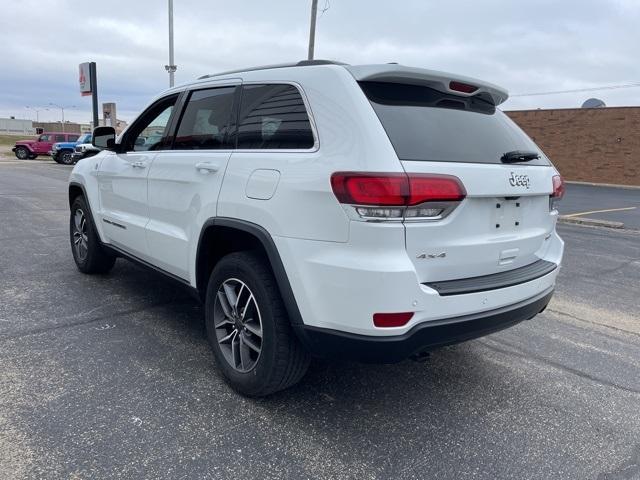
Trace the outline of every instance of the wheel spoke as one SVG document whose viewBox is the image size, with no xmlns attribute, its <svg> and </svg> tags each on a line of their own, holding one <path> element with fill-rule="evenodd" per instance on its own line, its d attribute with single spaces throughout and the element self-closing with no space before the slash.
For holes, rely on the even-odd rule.
<svg viewBox="0 0 640 480">
<path fill-rule="evenodd" d="M 231 318 L 232 316 L 232 312 L 226 296 L 223 292 L 219 291 L 218 291 L 217 295 L 222 309 L 224 313 L 227 318 Z"/>
<path fill-rule="evenodd" d="M 237 304 L 237 298 L 233 287 L 232 287 L 225 282 L 223 285 L 224 292 L 226 296 L 227 301 L 230 307 L 232 312 L 235 312 L 235 307 Z"/>
<path fill-rule="evenodd" d="M 246 285 L 242 284 L 238 293 L 237 296 L 236 300 L 233 306 L 234 311 L 237 312 L 238 303 L 239 303 L 241 296 Z"/>
<path fill-rule="evenodd" d="M 252 293 L 248 298 L 242 310 L 240 315 L 243 320 L 250 304 L 254 298 Z"/>
<path fill-rule="evenodd" d="M 251 362 L 250 352 L 247 347 L 246 340 L 241 334 L 239 338 L 240 364 L 242 369 L 247 369 Z"/>
<path fill-rule="evenodd" d="M 257 353 L 260 353 L 260 347 L 255 343 L 249 337 L 245 337 L 244 340 L 244 342 L 246 345 Z"/>
<path fill-rule="evenodd" d="M 249 332 L 256 336 L 260 338 L 262 338 L 262 330 L 260 325 L 255 325 L 253 319 L 249 319 L 245 321 L 244 326 Z"/>
<path fill-rule="evenodd" d="M 81 233 L 82 231 L 81 225 L 84 217 L 82 210 L 78 209 L 75 214 L 74 221 L 76 230 Z"/>
<path fill-rule="evenodd" d="M 232 343 L 234 338 L 237 333 L 238 332 L 234 329 L 232 332 L 222 338 L 218 340 L 219 344 L 230 343 Z"/>
<path fill-rule="evenodd" d="M 239 335 L 236 335 L 232 340 L 231 344 L 231 348 L 232 358 L 234 368 L 238 368 L 239 367 L 243 369 L 245 369 L 239 364 L 241 363 L 241 359 L 239 357 Z"/>
<path fill-rule="evenodd" d="M 228 319 L 229 318 L 224 318 L 224 319 L 214 325 L 216 329 L 220 328 L 227 324 L 234 325 L 234 322 Z"/>
</svg>

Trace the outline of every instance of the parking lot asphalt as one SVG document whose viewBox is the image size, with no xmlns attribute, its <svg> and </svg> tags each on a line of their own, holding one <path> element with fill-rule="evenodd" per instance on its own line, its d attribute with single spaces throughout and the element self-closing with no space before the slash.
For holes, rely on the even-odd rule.
<svg viewBox="0 0 640 480">
<path fill-rule="evenodd" d="M 435 352 L 426 363 L 405 362 L 387 366 L 315 362 L 305 378 L 298 386 L 265 399 L 251 401 L 236 394 L 216 375 L 214 360 L 205 339 L 202 306 L 164 279 L 120 259 L 109 276 L 84 276 L 75 269 L 69 248 L 66 184 L 70 168 L 43 162 L 0 162 L 0 479 L 258 478 L 457 479 L 465 478 L 518 479 L 583 479 L 616 480 L 640 478 L 640 233 L 564 225 L 558 227 L 567 247 L 555 297 L 547 310 L 533 320 L 488 337 Z"/>
<path fill-rule="evenodd" d="M 565 215 L 624 223 L 625 228 L 640 230 L 640 188 L 632 188 L 601 186 L 571 183 L 566 185 L 566 194 L 559 207 L 560 214 Z"/>
</svg>

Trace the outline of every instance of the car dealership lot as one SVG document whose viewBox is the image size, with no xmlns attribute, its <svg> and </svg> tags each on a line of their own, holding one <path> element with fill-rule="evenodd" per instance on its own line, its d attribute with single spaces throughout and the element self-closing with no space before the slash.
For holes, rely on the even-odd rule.
<svg viewBox="0 0 640 480">
<path fill-rule="evenodd" d="M 492 336 L 435 352 L 427 363 L 406 362 L 391 366 L 315 363 L 301 384 L 264 400 L 249 400 L 232 392 L 216 373 L 204 333 L 202 309 L 191 297 L 160 277 L 119 259 L 111 275 L 90 278 L 77 272 L 69 250 L 66 187 L 70 168 L 46 162 L 21 162 L 0 160 L 0 478 L 580 478 L 623 479 L 640 477 L 640 233 L 566 225 L 558 227 L 567 247 L 556 295 L 547 311 L 533 320 Z"/>
</svg>

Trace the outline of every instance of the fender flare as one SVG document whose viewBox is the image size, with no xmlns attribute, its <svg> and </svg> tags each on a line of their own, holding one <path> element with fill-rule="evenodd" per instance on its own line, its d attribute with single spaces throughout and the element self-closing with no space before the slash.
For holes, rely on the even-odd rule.
<svg viewBox="0 0 640 480">
<path fill-rule="evenodd" d="M 268 231 L 259 225 L 243 220 L 225 217 L 214 217 L 207 220 L 203 225 L 200 234 L 198 242 L 196 258 L 196 278 L 199 278 L 199 261 L 201 253 L 202 241 L 205 232 L 209 227 L 216 226 L 239 230 L 250 234 L 257 238 L 262 245 L 266 253 L 277 283 L 287 312 L 292 325 L 304 325 L 289 279 L 274 241 Z"/>
</svg>

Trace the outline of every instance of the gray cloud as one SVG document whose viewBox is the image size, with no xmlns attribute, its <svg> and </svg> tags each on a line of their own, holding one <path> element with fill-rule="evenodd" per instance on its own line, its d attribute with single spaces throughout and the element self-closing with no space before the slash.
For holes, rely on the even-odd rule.
<svg viewBox="0 0 640 480">
<path fill-rule="evenodd" d="M 351 63 L 396 62 L 475 76 L 504 86 L 514 93 L 551 91 L 640 82 L 640 68 L 636 53 L 639 43 L 640 2 L 636 0 L 529 1 L 495 0 L 446 2 L 433 0 L 411 0 L 401 1 L 330 0 L 330 9 L 319 18 L 316 57 L 339 59 Z M 90 2 L 71 0 L 3 2 L 0 20 L 0 115 L 33 116 L 24 105 L 44 106 L 51 102 L 67 105 L 66 118 L 86 121 L 90 114 L 90 100 L 79 96 L 77 81 L 77 64 L 92 60 L 98 63 L 100 101 L 117 101 L 121 117 L 131 119 L 151 97 L 167 87 L 167 16 L 165 0 Z M 303 59 L 306 55 L 310 0 L 289 0 L 224 2 L 217 0 L 175 0 L 177 82 L 186 82 L 202 74 L 233 68 Z M 579 106 L 589 95 L 603 98 L 608 105 L 640 105 L 640 87 L 596 92 L 511 98 L 505 105 L 506 109 Z M 59 109 L 41 113 L 41 118 L 58 119 Z"/>
</svg>

